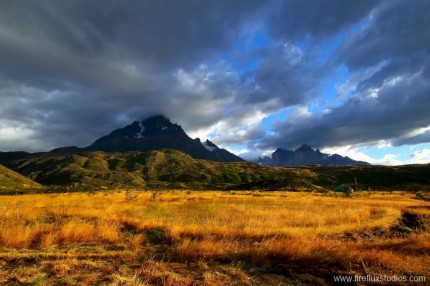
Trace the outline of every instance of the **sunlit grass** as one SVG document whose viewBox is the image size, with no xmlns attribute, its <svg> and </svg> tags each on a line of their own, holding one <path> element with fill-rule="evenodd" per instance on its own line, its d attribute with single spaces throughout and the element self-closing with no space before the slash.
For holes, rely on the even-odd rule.
<svg viewBox="0 0 430 286">
<path fill-rule="evenodd" d="M 396 223 L 400 217 L 402 208 L 419 205 L 418 201 L 402 199 L 400 202 L 397 197 L 377 196 L 370 198 L 341 198 L 325 197 L 300 193 L 270 193 L 253 196 L 241 194 L 230 195 L 217 192 L 205 192 L 189 194 L 180 191 L 172 193 L 165 193 L 156 201 L 151 201 L 148 193 L 142 193 L 135 201 L 125 201 L 123 193 L 114 192 L 107 195 L 101 193 L 93 196 L 84 194 L 40 195 L 3 197 L 3 214 L 1 218 L 2 236 L 0 241 L 5 244 L 9 236 L 14 236 L 15 232 L 23 234 L 30 240 L 37 236 L 51 235 L 57 232 L 59 241 L 69 242 L 92 241 L 117 241 L 119 237 L 119 226 L 124 223 L 130 224 L 140 231 L 156 227 L 166 228 L 172 236 L 188 235 L 193 236 L 217 235 L 227 237 L 260 237 L 281 235 L 295 237 L 328 235 L 367 230 L 375 228 L 386 228 Z M 11 230 L 11 223 L 19 228 Z"/>
<path fill-rule="evenodd" d="M 335 265 L 344 269 L 354 271 L 390 272 L 429 275 L 428 266 L 430 262 L 430 236 L 428 231 L 412 232 L 406 236 L 388 235 L 392 228 L 400 224 L 403 212 L 417 214 L 427 221 L 430 216 L 430 203 L 414 199 L 412 195 L 396 194 L 374 194 L 366 193 L 356 194 L 352 197 L 344 197 L 337 194 L 325 194 L 274 192 L 203 192 L 171 191 L 162 193 L 152 200 L 150 192 L 136 192 L 137 198 L 129 200 L 124 192 L 112 191 L 91 195 L 83 193 L 43 195 L 2 196 L 0 203 L 0 257 L 22 256 L 28 251 L 37 250 L 51 257 L 66 257 L 73 260 L 77 254 L 72 251 L 64 252 L 59 250 L 79 245 L 91 245 L 90 254 L 102 256 L 107 246 L 111 245 L 128 252 L 130 257 L 142 250 L 144 242 L 169 245 L 171 259 L 182 260 L 220 259 L 233 261 L 245 259 L 256 265 L 266 265 L 296 263 L 300 265 Z M 149 264 L 135 273 L 135 280 L 117 275 L 115 279 L 129 279 L 141 283 L 150 283 L 149 276 L 155 281 L 171 270 L 155 268 Z M 168 279 L 187 285 L 192 282 L 189 277 L 170 273 Z M 67 264 L 57 266 L 53 271 L 65 276 L 75 265 Z M 382 233 L 381 237 L 360 238 L 360 233 Z M 211 272 L 206 272 L 208 281 L 213 278 Z M 355 239 L 347 239 L 349 235 Z"/>
</svg>

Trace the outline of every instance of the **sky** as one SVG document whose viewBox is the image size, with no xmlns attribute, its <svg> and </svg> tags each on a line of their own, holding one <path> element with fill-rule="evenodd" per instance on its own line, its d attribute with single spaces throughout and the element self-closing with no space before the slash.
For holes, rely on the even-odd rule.
<svg viewBox="0 0 430 286">
<path fill-rule="evenodd" d="M 276 148 L 294 149 L 305 143 L 330 154 L 335 153 L 374 164 L 393 165 L 430 162 L 430 12 L 430 0 L 355 1 L 333 0 L 210 0 L 158 1 L 122 0 L 21 1 L 3 0 L 0 4 L 0 151 L 47 151 L 57 147 L 72 146 L 84 147 L 114 130 L 156 114 L 162 114 L 181 125 L 192 138 L 207 139 L 251 161 L 262 155 L 270 155 Z"/>
</svg>

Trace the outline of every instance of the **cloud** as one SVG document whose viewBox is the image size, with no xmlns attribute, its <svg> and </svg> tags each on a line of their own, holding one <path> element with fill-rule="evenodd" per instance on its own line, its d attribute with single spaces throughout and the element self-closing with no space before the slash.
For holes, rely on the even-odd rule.
<svg viewBox="0 0 430 286">
<path fill-rule="evenodd" d="M 327 111 L 303 115 L 299 119 L 293 118 L 279 124 L 276 133 L 265 139 L 261 146 L 289 146 L 306 142 L 317 147 L 342 146 L 364 143 L 372 145 L 381 140 L 389 140 L 393 145 L 412 144 L 428 142 L 429 138 L 427 132 L 411 137 L 410 133 L 416 129 L 430 127 L 430 118 L 427 111 L 430 107 L 430 84 L 428 80 L 430 73 L 430 46 L 426 43 L 430 42 L 430 19 L 427 15 L 429 1 L 417 1 L 412 5 L 405 1 L 390 1 L 382 4 L 373 10 L 366 26 L 357 32 L 354 30 L 340 46 L 334 56 L 340 64 L 346 64 L 351 73 L 350 79 L 343 85 L 337 85 L 341 94 L 347 96 L 342 104 L 331 108 Z"/>
<path fill-rule="evenodd" d="M 408 135 L 392 140 L 394 146 L 410 145 L 414 145 L 423 143 L 430 142 L 430 133 L 429 128 L 420 128 L 416 130 L 415 130 Z"/>
<path fill-rule="evenodd" d="M 412 65 L 419 64 L 413 56 L 420 54 L 423 55 L 428 54 L 429 26 L 430 19 L 427 16 L 426 12 L 430 7 L 430 3 L 425 0 L 414 1 L 412 6 L 410 2 L 401 0 L 396 0 L 385 2 L 376 9 L 372 13 L 368 23 L 360 33 L 351 32 L 338 51 L 338 57 L 339 61 L 345 62 L 350 68 L 355 69 L 372 66 L 384 61 L 401 60 L 411 59 L 405 62 L 410 64 L 404 68 L 412 68 Z M 388 65 L 387 70 L 392 69 Z"/>
<path fill-rule="evenodd" d="M 415 163 L 426 163 L 430 161 L 430 149 L 423 149 L 412 153 L 411 156 L 411 161 Z"/>
<path fill-rule="evenodd" d="M 254 69 L 241 71 L 234 67 L 240 60 L 235 49 L 236 44 L 249 27 L 262 25 L 267 15 L 266 6 L 259 1 L 220 1 L 175 3 L 160 1 L 148 4 L 140 1 L 130 1 L 125 5 L 112 1 L 76 1 L 69 3 L 43 1 L 21 5 L 9 1 L 1 3 L 0 16 L 0 79 L 2 83 L 0 121 L 13 120 L 12 128 L 25 128 L 33 131 L 26 150 L 46 150 L 56 146 L 73 145 L 84 146 L 112 130 L 136 120 L 160 113 L 166 115 L 192 133 L 210 134 L 216 132 L 220 134 L 219 142 L 224 145 L 236 143 L 253 144 L 264 132 L 257 121 L 246 120 L 257 114 L 267 115 L 288 106 L 302 104 L 316 95 L 310 87 L 316 86 L 319 76 L 311 60 L 295 45 L 287 41 L 275 41 L 264 47 L 250 48 L 248 57 L 257 56 L 260 63 Z M 2 151 L 18 148 L 2 140 L 0 144 Z M 223 59 L 225 54 L 234 55 L 230 61 Z M 216 129 L 224 124 L 225 130 Z"/>
<path fill-rule="evenodd" d="M 360 21 L 374 9 L 380 1 L 374 0 L 356 1 L 350 2 L 339 0 L 323 0 L 319 1 L 305 0 L 300 1 L 278 1 L 277 13 L 271 18 L 270 32 L 278 37 L 294 40 L 300 40 L 308 38 L 318 41 L 331 37 L 343 30 Z"/>
<path fill-rule="evenodd" d="M 160 113 L 181 124 L 191 135 L 211 137 L 216 144 L 254 156 L 257 152 L 308 143 L 320 148 L 364 144 L 372 145 L 384 140 L 395 146 L 429 142 L 428 127 L 430 63 L 428 1 L 356 1 L 352 3 L 340 0 L 306 1 L 259 1 L 249 0 L 227 1 L 136 1 L 75 1 L 69 2 L 46 0 L 30 2 L 23 5 L 8 0 L 0 3 L 0 150 L 23 150 L 36 151 L 71 145 L 86 146 L 99 137 L 136 120 Z M 334 83 L 339 93 L 324 111 L 309 107 L 310 103 L 330 101 L 324 95 L 325 83 L 332 78 L 340 66 L 348 70 L 348 78 Z M 261 125 L 262 120 L 288 108 L 295 111 L 284 121 L 278 121 L 269 131 Z"/>
<path fill-rule="evenodd" d="M 430 125 L 430 119 L 425 111 L 430 109 L 430 100 L 428 96 L 430 89 L 430 83 L 423 80 L 422 71 L 418 73 L 404 76 L 395 80 L 388 80 L 382 86 L 378 87 L 379 91 L 376 97 L 371 95 L 368 91 L 360 93 L 348 100 L 344 104 L 332 109 L 328 113 L 300 114 L 294 116 L 294 120 L 288 120 L 278 125 L 276 134 L 266 139 L 264 146 L 288 146 L 301 142 L 305 142 L 317 147 L 340 146 L 362 143 L 372 144 L 380 140 L 398 140 L 408 134 L 411 130 Z"/>
<path fill-rule="evenodd" d="M 25 64 L 29 58 L 36 64 L 35 68 L 46 68 L 47 64 L 41 65 L 36 61 L 49 60 L 48 56 L 70 56 L 64 60 L 72 60 L 73 54 L 86 61 L 95 56 L 96 60 L 103 56 L 114 56 L 124 59 L 134 59 L 139 61 L 144 58 L 145 62 L 154 64 L 158 68 L 169 68 L 180 65 L 192 65 L 232 45 L 244 20 L 252 15 L 261 4 L 257 1 L 208 1 L 204 3 L 197 1 L 188 1 L 181 3 L 173 3 L 164 0 L 149 3 L 140 1 L 130 1 L 123 3 L 116 1 L 76 1 L 69 3 L 42 0 L 28 5 L 18 5 L 12 1 L 5 1 L 2 5 L 2 22 L 8 25 L 2 25 L 2 34 L 7 36 L 4 47 L 20 48 L 14 52 L 27 55 Z M 46 54 L 41 60 L 33 56 L 37 54 Z M 50 64 L 62 64 L 55 57 Z M 67 66 L 71 66 L 72 62 L 67 62 Z"/>
<path fill-rule="evenodd" d="M 276 99 L 278 105 L 280 104 L 284 107 L 292 106 L 305 103 L 317 95 L 317 93 L 314 89 L 324 76 L 322 71 L 319 66 L 308 57 L 304 56 L 302 50 L 289 42 L 283 42 L 269 48 L 264 51 L 264 56 L 257 70 L 246 75 L 251 84 L 244 87 L 247 88 L 243 92 L 247 94 L 246 98 L 246 102 L 253 103 L 260 103 Z"/>
<path fill-rule="evenodd" d="M 356 145 L 354 145 L 339 147 L 333 147 L 325 148 L 321 150 L 323 153 L 334 154 L 342 154 L 343 156 L 347 156 L 355 160 L 367 162 L 374 165 L 390 165 L 392 166 L 397 165 L 402 165 L 400 164 L 405 163 L 398 159 L 400 158 L 399 154 L 386 154 L 381 158 L 373 158 L 367 155 L 363 151 L 359 150 L 363 147 L 360 143 Z M 383 142 L 378 142 L 378 144 L 383 144 Z"/>
<path fill-rule="evenodd" d="M 221 1 L 172 3 L 168 1 L 146 3 L 139 1 L 129 1 L 125 4 L 117 1 L 75 1 L 71 3 L 62 3 L 55 1 L 41 1 L 20 5 L 12 1 L 5 1 L 0 4 L 0 79 L 2 86 L 0 97 L 0 122 L 13 121 L 11 128 L 25 128 L 31 130 L 35 141 L 19 147 L 0 139 L 0 149 L 7 150 L 24 147 L 28 150 L 46 150 L 52 146 L 77 145 L 84 146 L 104 134 L 135 120 L 162 113 L 183 124 L 190 130 L 205 127 L 215 123 L 221 118 L 232 94 L 234 86 L 238 80 L 235 75 L 229 76 L 222 63 L 214 62 L 225 51 L 231 50 L 245 22 L 262 4 L 258 1 Z M 198 86 L 186 86 L 186 78 L 199 81 Z M 212 62 L 206 69 L 203 62 Z"/>
</svg>

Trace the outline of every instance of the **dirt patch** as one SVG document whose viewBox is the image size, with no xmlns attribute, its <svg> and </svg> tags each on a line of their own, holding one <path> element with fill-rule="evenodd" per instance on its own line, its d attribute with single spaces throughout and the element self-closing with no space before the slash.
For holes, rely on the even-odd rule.
<svg viewBox="0 0 430 286">
<path fill-rule="evenodd" d="M 376 228 L 371 230 L 357 233 L 352 233 L 348 232 L 340 236 L 332 237 L 335 239 L 339 239 L 348 241 L 367 240 L 371 240 L 383 238 L 388 238 L 403 237 L 403 238 L 412 233 L 423 232 L 429 230 L 429 224 L 428 220 L 421 215 L 409 212 L 403 212 L 400 220 L 398 224 L 391 227 L 387 229 L 380 228 Z"/>
<path fill-rule="evenodd" d="M 421 193 L 417 193 L 414 198 L 417 199 L 425 201 L 430 201 L 430 193 L 423 194 Z"/>
<path fill-rule="evenodd" d="M 421 215 L 413 213 L 407 212 L 406 212 L 402 214 L 402 216 L 401 225 L 409 228 L 415 231 L 424 231 L 428 230 L 428 227 L 426 219 Z"/>
</svg>

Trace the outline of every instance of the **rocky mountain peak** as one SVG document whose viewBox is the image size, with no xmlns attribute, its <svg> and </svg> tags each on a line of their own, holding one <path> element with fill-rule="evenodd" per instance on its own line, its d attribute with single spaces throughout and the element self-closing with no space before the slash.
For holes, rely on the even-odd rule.
<svg viewBox="0 0 430 286">
<path fill-rule="evenodd" d="M 168 127 L 173 125 L 169 119 L 163 115 L 157 115 L 150 117 L 141 121 L 142 126 L 143 125 L 145 125 L 149 128 L 156 128 L 160 129 L 164 127 Z"/>
<path fill-rule="evenodd" d="M 288 150 L 281 148 L 277 148 L 275 152 L 272 154 L 271 158 L 269 157 L 260 158 L 258 162 L 263 165 L 276 166 L 295 166 L 316 164 L 325 165 L 370 165 L 366 162 L 356 161 L 348 157 L 344 157 L 340 155 L 336 154 L 331 155 L 323 153 L 318 149 L 314 150 L 310 145 L 306 144 L 302 144 L 300 147 L 294 150 Z"/>
<path fill-rule="evenodd" d="M 166 117 L 162 115 L 156 115 L 141 121 L 136 121 L 131 125 L 134 133 L 130 138 L 140 139 L 146 136 L 151 136 L 159 134 L 165 132 L 173 133 L 177 132 L 182 135 L 186 133 L 182 129 L 178 124 L 174 124 Z"/>
<path fill-rule="evenodd" d="M 223 149 L 218 148 L 216 145 L 208 140 L 202 143 L 199 139 L 193 140 L 187 135 L 180 125 L 171 122 L 168 118 L 162 115 L 156 115 L 140 121 L 136 121 L 126 127 L 118 129 L 105 136 L 101 137 L 85 149 L 88 150 L 97 150 L 109 152 L 145 151 L 165 149 L 173 149 L 181 151 L 195 158 L 215 161 L 228 162 L 235 162 L 244 161 L 241 158 Z"/>
<path fill-rule="evenodd" d="M 302 144 L 297 150 L 296 148 L 296 152 L 314 152 L 313 148 L 310 145 L 306 144 Z"/>
</svg>

